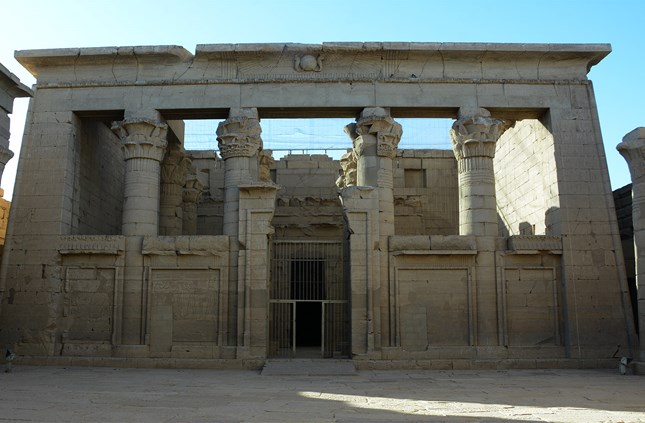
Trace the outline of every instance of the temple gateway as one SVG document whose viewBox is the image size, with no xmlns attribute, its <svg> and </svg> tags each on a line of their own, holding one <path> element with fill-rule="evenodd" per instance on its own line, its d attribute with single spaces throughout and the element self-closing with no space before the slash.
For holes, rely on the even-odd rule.
<svg viewBox="0 0 645 423">
<path fill-rule="evenodd" d="M 289 44 L 198 45 L 194 54 L 178 46 L 86 48 L 18 51 L 15 58 L 37 78 L 29 109 L 1 269 L 0 344 L 12 348 L 25 363 L 185 367 L 260 367 L 267 359 L 309 357 L 352 360 L 358 368 L 417 367 L 432 368 L 585 367 L 616 366 L 614 355 L 633 357 L 639 345 L 592 85 L 586 74 L 611 51 L 608 44 L 325 43 L 321 45 Z M 290 154 L 278 159 L 262 147 L 262 118 L 346 118 L 347 151 L 339 161 L 326 155 Z M 398 118 L 452 118 L 452 150 L 397 148 L 404 128 Z M 193 119 L 219 119 L 218 150 L 193 151 L 184 147 L 184 121 Z"/>
</svg>

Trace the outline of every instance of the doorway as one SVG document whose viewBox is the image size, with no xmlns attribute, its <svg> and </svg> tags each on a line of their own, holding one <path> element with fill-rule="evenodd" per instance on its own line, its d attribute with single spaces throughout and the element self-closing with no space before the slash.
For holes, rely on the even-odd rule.
<svg viewBox="0 0 645 423">
<path fill-rule="evenodd" d="M 345 264 L 342 241 L 274 241 L 272 254 L 268 326 L 269 336 L 268 356 L 274 358 L 278 357 L 289 358 L 345 358 L 349 356 L 349 302 L 348 287 L 345 276 Z"/>
</svg>

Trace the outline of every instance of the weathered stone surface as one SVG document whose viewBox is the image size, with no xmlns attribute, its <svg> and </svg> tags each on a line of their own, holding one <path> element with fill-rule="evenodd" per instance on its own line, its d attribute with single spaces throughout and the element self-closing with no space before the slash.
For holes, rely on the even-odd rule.
<svg viewBox="0 0 645 423">
<path fill-rule="evenodd" d="M 620 343 L 624 356 L 632 355 L 635 339 L 611 198 L 588 70 L 610 52 L 608 45 L 540 45 L 409 43 L 328 43 L 320 45 L 282 44 L 201 45 L 194 55 L 177 46 L 96 48 L 17 52 L 16 57 L 39 78 L 25 137 L 1 278 L 0 341 L 24 355 L 126 362 L 138 366 L 173 366 L 190 361 L 259 363 L 274 354 L 344 357 L 386 368 L 391 362 L 445 368 L 537 366 L 538 360 L 599 362 Z M 276 161 L 262 147 L 262 117 L 356 117 L 348 127 L 347 153 L 339 161 L 325 155 L 290 154 Z M 397 149 L 404 130 L 396 117 L 456 117 L 452 132 L 454 151 Z M 184 119 L 226 118 L 217 129 L 219 151 L 184 152 Z M 272 241 L 291 246 L 287 261 L 277 266 Z M 276 274 L 286 276 L 284 293 L 273 295 Z M 334 257 L 320 245 L 337 247 Z M 303 299 L 306 285 L 315 298 Z"/>
</svg>

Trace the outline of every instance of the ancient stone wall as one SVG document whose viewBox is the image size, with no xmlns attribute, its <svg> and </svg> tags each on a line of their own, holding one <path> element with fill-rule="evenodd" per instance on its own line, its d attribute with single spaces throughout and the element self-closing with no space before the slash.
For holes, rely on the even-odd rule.
<svg viewBox="0 0 645 423">
<path fill-rule="evenodd" d="M 72 216 L 72 234 L 85 235 L 117 235 L 121 233 L 121 222 L 123 201 L 124 179 L 125 166 L 120 141 L 105 123 L 98 121 L 82 120 L 80 135 L 77 140 L 75 165 L 76 169 L 75 193 Z"/>
<path fill-rule="evenodd" d="M 279 188 L 275 216 L 273 222 L 276 232 L 276 239 L 342 239 L 344 225 L 341 205 L 338 196 L 338 189 L 335 183 L 339 173 L 340 167 L 339 162 L 325 155 L 300 155 L 290 154 L 276 161 L 270 169 Z"/>
<path fill-rule="evenodd" d="M 451 150 L 399 150 L 395 161 L 394 178 L 395 234 L 400 235 L 421 235 L 425 234 L 448 235 L 458 234 L 458 204 L 457 163 Z"/>
<path fill-rule="evenodd" d="M 553 220 L 558 218 L 558 191 L 556 165 L 553 147 L 553 138 L 548 129 L 538 119 L 527 119 L 518 121 L 501 136 L 497 144 L 494 164 L 495 168 L 497 208 L 500 224 L 500 236 L 516 235 L 557 234 L 554 230 L 557 226 Z"/>
</svg>

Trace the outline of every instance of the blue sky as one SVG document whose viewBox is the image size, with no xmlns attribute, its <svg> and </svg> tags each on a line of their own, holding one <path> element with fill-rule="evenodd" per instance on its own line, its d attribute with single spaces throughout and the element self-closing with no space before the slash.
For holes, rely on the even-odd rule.
<svg viewBox="0 0 645 423">
<path fill-rule="evenodd" d="M 626 164 L 614 149 L 626 133 L 639 126 L 645 126 L 645 84 L 642 80 L 645 66 L 643 18 L 645 14 L 645 0 L 595 0 L 489 1 L 379 0 L 350 2 L 336 0 L 312 1 L 221 1 L 111 0 L 106 2 L 62 0 L 5 0 L 2 5 L 3 31 L 0 47 L 0 62 L 29 86 L 36 81 L 13 58 L 14 50 L 75 47 L 174 44 L 193 51 L 196 44 L 221 43 L 277 42 L 320 43 L 326 41 L 506 42 L 529 43 L 611 43 L 613 52 L 590 72 L 589 77 L 593 80 L 612 184 L 615 189 L 630 182 Z M 27 101 L 17 100 L 12 118 L 11 150 L 18 152 Z M 11 196 L 17 156 L 7 166 L 1 182 L 7 197 Z"/>
</svg>

